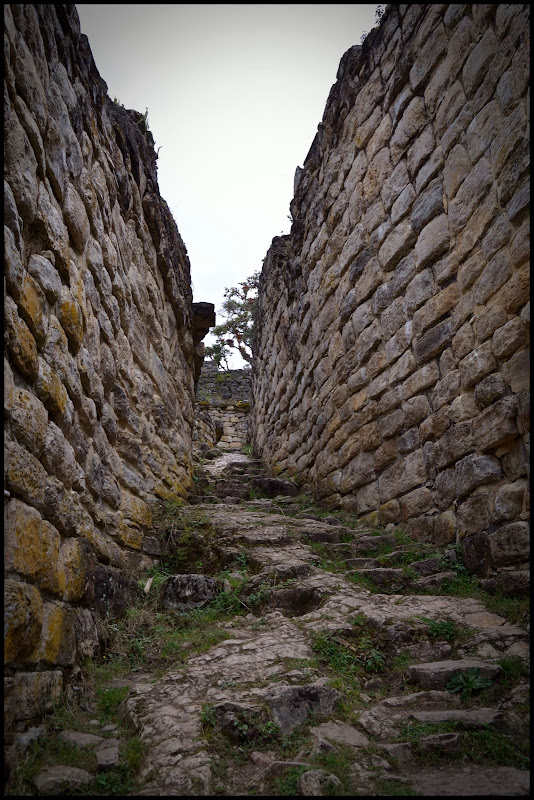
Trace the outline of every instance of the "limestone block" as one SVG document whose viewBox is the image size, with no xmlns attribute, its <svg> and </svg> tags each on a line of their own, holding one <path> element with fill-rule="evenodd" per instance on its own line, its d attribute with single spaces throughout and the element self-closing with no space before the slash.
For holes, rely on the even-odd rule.
<svg viewBox="0 0 534 800">
<path fill-rule="evenodd" d="M 12 297 L 18 301 L 25 273 L 21 258 L 19 246 L 15 242 L 15 237 L 11 229 L 6 225 L 4 225 L 4 275 L 8 290 Z M 10 192 L 8 184 L 4 181 L 8 196 Z M 16 207 L 13 212 L 17 217 Z"/>
<path fill-rule="evenodd" d="M 504 121 L 490 146 L 490 157 L 493 169 L 496 175 L 501 171 L 506 161 L 516 148 L 521 141 L 528 136 L 527 129 L 527 120 L 523 104 L 519 103 L 514 110 Z"/>
<path fill-rule="evenodd" d="M 419 309 L 413 315 L 414 334 L 419 337 L 426 329 L 436 322 L 454 307 L 458 303 L 459 297 L 459 289 L 456 282 L 451 284 L 432 297 Z"/>
<path fill-rule="evenodd" d="M 76 645 L 74 623 L 74 611 L 56 603 L 44 602 L 43 607 L 43 618 L 40 641 L 29 657 L 32 662 L 43 662 L 47 664 L 68 667 L 74 665 Z"/>
<path fill-rule="evenodd" d="M 77 534 L 79 520 L 80 518 L 80 510 L 76 495 L 67 490 L 60 481 L 52 477 L 46 477 L 42 484 L 42 489 L 44 493 L 43 514 L 48 521 L 63 535 L 68 536 L 73 536 Z"/>
<path fill-rule="evenodd" d="M 498 43 L 492 30 L 488 29 L 482 38 L 477 44 L 468 57 L 462 72 L 462 78 L 467 93 L 470 94 L 474 92 L 482 82 L 490 64 L 498 50 Z"/>
<path fill-rule="evenodd" d="M 391 500 L 379 506 L 379 517 L 381 525 L 386 525 L 391 522 L 396 523 L 400 521 L 401 517 L 400 507 L 397 500 Z"/>
<path fill-rule="evenodd" d="M 373 465 L 375 470 L 379 471 L 389 464 L 396 460 L 399 453 L 396 441 L 394 438 L 389 438 L 384 441 L 375 451 L 373 454 Z"/>
<path fill-rule="evenodd" d="M 391 160 L 389 148 L 384 147 L 377 153 L 368 167 L 363 180 L 363 190 L 365 202 L 369 205 L 375 201 L 379 195 L 384 183 L 388 178 L 392 171 L 393 167 Z"/>
<path fill-rule="evenodd" d="M 485 407 L 489 405 L 495 400 L 499 399 L 506 391 L 506 385 L 503 377 L 499 374 L 492 374 L 483 379 L 475 388 L 474 393 L 475 400 L 480 406 Z"/>
<path fill-rule="evenodd" d="M 518 318 L 514 318 L 506 323 L 503 327 L 497 329 L 493 335 L 493 349 L 495 356 L 499 359 L 503 359 L 510 355 L 523 346 L 527 344 L 528 338 L 527 332 L 521 322 Z"/>
<path fill-rule="evenodd" d="M 463 359 L 459 362 L 459 370 L 462 388 L 465 390 L 469 389 L 482 380 L 487 375 L 495 370 L 497 366 L 493 353 L 491 342 L 487 341 L 479 346 Z"/>
<path fill-rule="evenodd" d="M 426 482 L 426 471 L 424 462 L 423 451 L 419 449 L 407 455 L 384 469 L 378 479 L 380 497 L 383 501 L 387 501 L 397 497 L 413 488 L 419 484 Z"/>
<path fill-rule="evenodd" d="M 529 522 L 513 522 L 504 525 L 497 530 L 488 535 L 488 543 L 490 556 L 493 567 L 497 568 L 521 563 L 528 562 L 530 553 Z"/>
<path fill-rule="evenodd" d="M 357 302 L 360 303 L 368 299 L 382 282 L 383 278 L 383 274 L 379 262 L 377 258 L 373 258 L 367 262 L 361 276 L 355 285 L 356 297 Z"/>
<path fill-rule="evenodd" d="M 467 323 L 458 330 L 452 340 L 452 348 L 456 359 L 460 360 L 467 355 L 474 349 L 475 343 L 475 338 L 473 329 L 470 323 Z"/>
<path fill-rule="evenodd" d="M 42 232 L 46 245 L 51 249 L 55 257 L 55 265 L 65 279 L 68 280 L 69 274 L 69 244 L 68 231 L 63 221 L 62 215 L 50 197 L 45 187 L 42 183 L 39 188 L 36 215 L 39 227 Z"/>
<path fill-rule="evenodd" d="M 60 429 L 51 421 L 46 432 L 46 442 L 42 458 L 42 463 L 49 473 L 58 477 L 67 489 L 75 488 L 81 490 L 84 486 L 83 480 L 84 475 L 83 471 L 76 461 L 76 457 L 72 447 L 68 442 Z"/>
<path fill-rule="evenodd" d="M 418 54 L 409 74 L 410 85 L 414 92 L 418 90 L 427 81 L 432 70 L 442 53 L 446 51 L 448 46 L 447 38 L 443 24 L 438 24 L 432 31 L 429 37 Z"/>
<path fill-rule="evenodd" d="M 416 264 L 420 270 L 429 263 L 434 262 L 438 256 L 449 248 L 450 235 L 449 234 L 448 215 L 442 214 L 429 222 L 421 231 L 415 245 Z"/>
<path fill-rule="evenodd" d="M 411 320 L 407 320 L 404 324 L 402 324 L 395 334 L 385 342 L 384 352 L 387 362 L 391 364 L 403 355 L 411 343 L 413 326 Z M 400 308 L 398 313 L 401 313 Z"/>
<path fill-rule="evenodd" d="M 488 499 L 484 494 L 477 494 L 471 496 L 457 508 L 457 524 L 460 539 L 475 534 L 488 528 L 489 524 Z"/>
<path fill-rule="evenodd" d="M 379 421 L 379 428 L 381 436 L 385 439 L 393 437 L 402 430 L 404 423 L 403 413 L 401 409 L 396 409 L 395 411 L 383 417 Z"/>
<path fill-rule="evenodd" d="M 432 125 L 428 125 L 416 139 L 414 143 L 409 148 L 407 154 L 407 166 L 410 177 L 413 179 L 427 159 L 434 151 L 436 145 L 434 133 Z"/>
<path fill-rule="evenodd" d="M 473 287 L 473 298 L 476 304 L 482 305 L 512 276 L 512 265 L 508 249 L 504 248 L 497 253 L 484 269 L 481 275 Z"/>
<path fill-rule="evenodd" d="M 7 442 L 5 452 L 8 488 L 29 504 L 42 511 L 45 493 L 46 471 L 39 461 L 24 448 L 14 442 Z"/>
<path fill-rule="evenodd" d="M 46 443 L 46 433 L 48 421 L 48 415 L 44 406 L 38 398 L 26 390 L 13 387 L 13 407 L 11 413 L 12 432 L 20 443 L 38 459 L 41 455 Z"/>
<path fill-rule="evenodd" d="M 8 177 L 11 190 L 14 197 L 19 214 L 29 221 L 34 219 L 37 207 L 38 189 L 38 182 L 37 177 L 38 163 L 27 135 L 19 121 L 16 113 L 6 114 L 4 133 L 5 148 L 4 155 L 5 173 Z"/>
<path fill-rule="evenodd" d="M 476 417 L 479 412 L 479 408 L 473 393 L 466 393 L 460 395 L 454 399 L 449 408 L 449 417 L 453 423 L 458 423 Z"/>
<path fill-rule="evenodd" d="M 36 380 L 38 372 L 38 361 L 36 341 L 24 320 L 19 317 L 15 303 L 10 297 L 6 297 L 4 305 L 4 323 L 5 329 L 4 334 L 10 356 L 17 368 L 32 381 Z"/>
<path fill-rule="evenodd" d="M 63 211 L 65 220 L 72 240 L 76 249 L 81 252 L 84 248 L 89 236 L 90 230 L 90 226 L 85 207 L 80 197 L 72 185 L 68 184 L 63 203 Z"/>
<path fill-rule="evenodd" d="M 524 305 L 526 297 L 529 297 L 530 279 L 530 275 L 528 267 L 523 267 L 514 273 L 510 279 L 503 285 L 499 293 L 499 302 L 507 313 L 515 313 Z"/>
<path fill-rule="evenodd" d="M 489 164 L 486 158 L 481 158 L 462 183 L 456 195 L 449 205 L 449 221 L 451 233 L 457 233 L 461 228 L 465 227 L 470 216 L 486 193 L 492 182 L 492 178 Z"/>
<path fill-rule="evenodd" d="M 508 483 L 501 486 L 498 490 L 495 499 L 493 518 L 496 521 L 517 519 L 520 515 L 522 508 L 523 502 L 528 486 L 525 480 L 520 480 L 513 483 Z"/>
<path fill-rule="evenodd" d="M 415 363 L 420 364 L 438 355 L 451 341 L 453 334 L 452 322 L 449 318 L 439 323 L 426 331 L 422 337 L 418 340 L 414 348 Z"/>
<path fill-rule="evenodd" d="M 70 346 L 75 354 L 77 353 L 82 343 L 84 328 L 82 310 L 70 291 L 66 286 L 62 285 L 58 307 L 58 317 L 61 325 L 67 336 Z"/>
<path fill-rule="evenodd" d="M 392 122 L 391 117 L 387 112 L 375 127 L 369 140 L 365 150 L 365 153 L 369 162 L 372 161 L 373 157 L 384 147 L 387 145 L 392 131 Z M 359 130 L 361 131 L 362 125 Z"/>
<path fill-rule="evenodd" d="M 393 225 L 396 225 L 411 209 L 414 203 L 416 197 L 416 193 L 411 184 L 408 184 L 402 191 L 393 204 L 391 211 L 391 221 Z M 413 225 L 412 219 L 410 222 L 413 228 Z"/>
<path fill-rule="evenodd" d="M 456 538 L 456 515 L 452 509 L 448 509 L 435 517 L 434 528 L 434 541 L 436 545 L 442 547 L 448 544 L 455 542 Z"/>
<path fill-rule="evenodd" d="M 69 538 L 62 543 L 60 551 L 58 568 L 60 576 L 60 581 L 63 592 L 63 600 L 70 602 L 79 602 L 83 600 L 87 592 L 93 577 L 94 565 L 89 542 L 82 538 Z"/>
<path fill-rule="evenodd" d="M 462 292 L 469 288 L 480 274 L 484 268 L 486 260 L 482 252 L 478 250 L 469 258 L 460 265 L 458 271 L 458 284 Z"/>
<path fill-rule="evenodd" d="M 437 447 L 437 464 L 438 468 L 443 467 L 455 462 L 474 449 L 473 424 L 470 422 L 462 422 L 449 428 L 442 436 L 439 441 Z"/>
<path fill-rule="evenodd" d="M 411 101 L 406 108 L 398 124 L 390 141 L 391 158 L 394 164 L 398 162 L 409 144 L 422 129 L 427 122 L 426 113 L 423 98 L 415 96 Z"/>
<path fill-rule="evenodd" d="M 401 511 L 401 518 L 404 521 L 411 517 L 420 515 L 431 508 L 433 504 L 432 492 L 427 487 L 420 487 L 399 498 L 399 502 Z"/>
<path fill-rule="evenodd" d="M 530 352 L 527 348 L 512 356 L 509 361 L 504 364 L 502 368 L 502 374 L 504 379 L 514 393 L 518 393 L 527 388 L 530 384 Z"/>
<path fill-rule="evenodd" d="M 487 308 L 476 314 L 472 325 L 478 342 L 486 341 L 494 332 L 498 328 L 502 327 L 507 321 L 507 316 L 503 309 L 499 305 Z"/>
<path fill-rule="evenodd" d="M 5 613 L 4 622 L 5 627 L 4 642 L 4 664 L 23 663 L 27 661 L 39 640 L 43 618 L 43 603 L 39 591 L 33 586 L 9 578 L 4 583 L 4 609 Z"/>
<path fill-rule="evenodd" d="M 447 430 L 450 425 L 451 421 L 449 416 L 447 407 L 442 407 L 438 412 L 427 417 L 420 425 L 420 435 L 422 443 L 431 438 L 438 438 Z"/>
<path fill-rule="evenodd" d="M 49 253 L 50 258 L 44 256 L 44 254 L 35 254 L 30 257 L 27 269 L 30 274 L 40 286 L 50 304 L 53 305 L 59 299 L 61 287 L 61 279 L 54 265 L 50 259 L 54 257 Z"/>
<path fill-rule="evenodd" d="M 428 400 L 426 395 L 417 395 L 408 399 L 403 405 L 404 421 L 404 425 L 409 428 L 426 418 L 431 412 Z"/>
<path fill-rule="evenodd" d="M 41 515 L 36 510 L 14 498 L 9 501 L 7 509 L 7 518 L 5 534 L 5 568 L 9 571 L 14 571 L 34 582 L 44 566 L 43 542 L 41 538 Z"/>
<path fill-rule="evenodd" d="M 393 270 L 402 257 L 407 253 L 413 244 L 416 238 L 416 233 L 412 228 L 409 222 L 405 221 L 400 223 L 388 236 L 381 247 L 378 253 L 378 257 L 380 265 L 385 272 Z"/>
<path fill-rule="evenodd" d="M 437 365 L 433 360 L 423 366 L 418 370 L 408 377 L 402 386 L 402 396 L 404 401 L 430 387 L 436 383 L 439 377 L 439 370 Z"/>
<path fill-rule="evenodd" d="M 359 487 L 371 482 L 375 478 L 375 474 L 372 455 L 367 452 L 360 452 L 343 470 L 343 476 L 340 484 L 339 489 L 342 494 L 347 494 Z"/>
<path fill-rule="evenodd" d="M 517 436 L 518 432 L 515 420 L 516 416 L 516 401 L 514 397 L 507 396 L 494 403 L 483 411 L 477 419 L 474 434 L 477 448 L 483 451 L 496 448 Z"/>
</svg>

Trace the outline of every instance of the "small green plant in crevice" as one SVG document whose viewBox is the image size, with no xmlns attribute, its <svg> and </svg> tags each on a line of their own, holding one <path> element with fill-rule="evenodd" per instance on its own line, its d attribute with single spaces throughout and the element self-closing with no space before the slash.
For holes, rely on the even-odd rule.
<svg viewBox="0 0 534 800">
<path fill-rule="evenodd" d="M 451 693 L 459 693 L 462 700 L 469 700 L 473 692 L 491 686 L 493 681 L 488 677 L 480 674 L 480 670 L 474 667 L 462 672 L 459 672 L 452 676 L 447 684 L 446 689 Z"/>
<path fill-rule="evenodd" d="M 427 630 L 427 635 L 432 639 L 437 640 L 437 639 L 451 642 L 458 638 L 460 630 L 455 622 L 449 619 L 439 620 L 434 620 L 424 616 L 418 615 L 415 617 L 425 623 Z"/>
</svg>

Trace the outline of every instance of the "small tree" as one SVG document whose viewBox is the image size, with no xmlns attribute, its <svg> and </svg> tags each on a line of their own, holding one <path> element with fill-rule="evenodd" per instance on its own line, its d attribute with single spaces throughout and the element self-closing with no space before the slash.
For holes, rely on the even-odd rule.
<svg viewBox="0 0 534 800">
<path fill-rule="evenodd" d="M 242 282 L 236 287 L 226 288 L 224 292 L 224 299 L 220 313 L 227 319 L 222 323 L 214 327 L 211 332 L 216 338 L 214 345 L 205 347 L 205 352 L 219 367 L 223 362 L 228 370 L 228 364 L 227 359 L 232 349 L 237 350 L 247 363 L 252 364 L 252 342 L 257 304 L 257 294 L 260 272 L 258 271 Z"/>
</svg>

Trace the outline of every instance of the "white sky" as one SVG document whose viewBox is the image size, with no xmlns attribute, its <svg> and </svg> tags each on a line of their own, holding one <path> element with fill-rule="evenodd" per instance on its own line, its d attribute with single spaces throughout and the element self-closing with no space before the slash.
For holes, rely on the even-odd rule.
<svg viewBox="0 0 534 800">
<path fill-rule="evenodd" d="M 169 204 L 190 257 L 194 300 L 214 303 L 217 312 L 220 308 L 225 287 L 234 286 L 259 269 L 273 237 L 289 231 L 289 204 L 292 198 L 295 168 L 302 165 L 316 133 L 342 54 L 374 26 L 376 4 L 77 4 L 82 32 L 88 36 L 95 63 L 108 88 L 109 96 L 142 113 L 148 108 L 148 122 L 159 151 L 158 178 L 161 195 Z M 245 364 L 237 354 L 229 364 L 235 369 Z"/>
</svg>

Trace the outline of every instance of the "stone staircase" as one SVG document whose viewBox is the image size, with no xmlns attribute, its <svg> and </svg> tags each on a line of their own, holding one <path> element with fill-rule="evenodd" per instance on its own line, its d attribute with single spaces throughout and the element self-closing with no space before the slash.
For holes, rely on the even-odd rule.
<svg viewBox="0 0 534 800">
<path fill-rule="evenodd" d="M 385 531 L 372 530 L 311 506 L 292 483 L 268 478 L 260 462 L 229 453 L 206 464 L 198 471 L 198 494 L 180 510 L 180 523 L 196 556 L 203 555 L 203 571 L 186 572 L 162 585 L 162 602 L 177 614 L 216 603 L 223 597 L 237 596 L 241 611 L 223 621 L 223 639 L 204 652 L 194 653 L 161 676 L 134 673 L 120 682 L 130 688 L 121 713 L 121 725 L 141 736 L 146 752 L 133 795 L 368 795 L 528 795 L 529 773 L 523 744 L 528 738 L 528 629 L 488 609 L 477 596 L 455 596 L 451 588 L 464 571 L 453 548 L 442 550 L 410 539 L 390 525 Z"/>
</svg>

